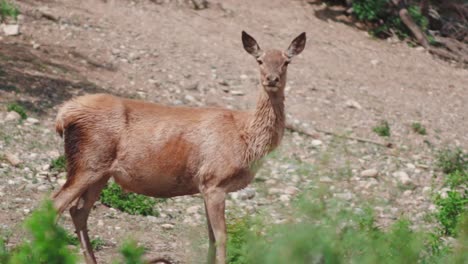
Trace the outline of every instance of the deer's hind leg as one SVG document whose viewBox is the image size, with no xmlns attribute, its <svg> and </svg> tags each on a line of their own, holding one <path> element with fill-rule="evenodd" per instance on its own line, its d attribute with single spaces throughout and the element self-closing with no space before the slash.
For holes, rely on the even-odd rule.
<svg viewBox="0 0 468 264">
<path fill-rule="evenodd" d="M 86 263 L 91 264 L 96 263 L 96 259 L 94 255 L 93 251 L 88 234 L 87 223 L 88 218 L 91 210 L 95 202 L 98 200 L 100 193 L 105 186 L 111 176 L 107 175 L 102 178 L 93 184 L 88 187 L 74 203 L 70 209 L 70 214 L 72 218 L 73 223 L 75 227 L 76 233 L 79 239 L 80 243 L 85 259 Z"/>
</svg>

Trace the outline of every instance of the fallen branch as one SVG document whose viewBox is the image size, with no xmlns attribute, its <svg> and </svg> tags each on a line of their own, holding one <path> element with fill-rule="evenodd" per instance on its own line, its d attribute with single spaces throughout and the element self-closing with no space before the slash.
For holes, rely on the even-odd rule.
<svg viewBox="0 0 468 264">
<path fill-rule="evenodd" d="M 343 138 L 351 140 L 360 141 L 358 142 L 368 143 L 385 147 L 389 148 L 393 147 L 393 144 L 389 142 L 384 143 L 372 140 L 359 137 L 350 136 L 339 134 L 334 132 L 321 129 L 317 128 L 315 128 L 316 131 L 325 134 Z M 317 136 L 296 126 L 292 124 L 288 123 L 287 125 L 286 123 L 286 128 L 291 131 L 297 132 L 304 135 L 315 138 L 317 138 Z"/>
</svg>

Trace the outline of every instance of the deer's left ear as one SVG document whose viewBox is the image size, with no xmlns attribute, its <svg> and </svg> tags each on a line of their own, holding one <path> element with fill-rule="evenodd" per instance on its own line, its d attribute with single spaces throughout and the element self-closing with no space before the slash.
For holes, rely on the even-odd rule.
<svg viewBox="0 0 468 264">
<path fill-rule="evenodd" d="M 303 32 L 293 40 L 288 48 L 285 52 L 285 55 L 290 59 L 295 56 L 299 54 L 304 50 L 306 41 L 306 34 L 307 33 Z"/>
</svg>

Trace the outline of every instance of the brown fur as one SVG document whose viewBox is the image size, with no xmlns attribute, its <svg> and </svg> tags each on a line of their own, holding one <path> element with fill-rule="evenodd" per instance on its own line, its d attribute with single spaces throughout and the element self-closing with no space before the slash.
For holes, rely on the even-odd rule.
<svg viewBox="0 0 468 264">
<path fill-rule="evenodd" d="M 252 112 L 238 111 L 216 108 L 193 108 L 165 106 L 141 101 L 120 98 L 104 94 L 86 95 L 67 102 L 61 107 L 57 116 L 56 127 L 57 133 L 64 136 L 65 146 L 65 154 L 67 158 L 68 180 L 59 192 L 54 195 L 54 203 L 60 213 L 75 199 L 83 200 L 83 204 L 76 202 L 70 211 L 82 243 L 87 263 L 95 263 L 95 258 L 89 246 L 86 230 L 86 221 L 91 207 L 109 177 L 113 177 L 117 183 L 125 189 L 136 193 L 157 197 L 170 197 L 200 193 L 204 196 L 210 232 L 210 252 L 216 240 L 216 260 L 220 263 L 225 263 L 225 245 L 226 235 L 224 215 L 224 205 L 226 193 L 238 190 L 247 186 L 253 178 L 254 174 L 251 170 L 252 164 L 277 147 L 282 138 L 285 124 L 284 103 L 284 91 L 287 63 L 291 58 L 285 54 L 298 54 L 297 50 L 282 52 L 276 50 L 263 52 L 252 38 L 243 32 L 243 39 L 247 38 L 246 44 L 255 45 L 245 49 L 261 61 L 260 70 L 262 84 L 256 109 Z M 210 255 L 209 261 L 213 262 L 214 255 Z"/>
</svg>

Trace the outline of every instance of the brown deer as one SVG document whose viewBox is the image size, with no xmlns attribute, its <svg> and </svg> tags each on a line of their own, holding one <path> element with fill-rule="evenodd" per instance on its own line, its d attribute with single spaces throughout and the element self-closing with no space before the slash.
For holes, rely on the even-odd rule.
<svg viewBox="0 0 468 264">
<path fill-rule="evenodd" d="M 254 176 L 250 166 L 278 146 L 283 136 L 285 125 L 284 100 L 284 88 L 286 83 L 287 67 L 292 58 L 304 50 L 306 39 L 305 32 L 296 37 L 286 51 L 260 49 L 255 39 L 243 31 L 242 38 L 244 49 L 256 58 L 260 71 L 260 88 L 256 109 L 251 112 L 214 108 L 196 108 L 165 106 L 141 101 L 120 98 L 104 94 L 86 95 L 70 100 L 62 105 L 56 118 L 56 130 L 64 139 L 65 154 L 67 159 L 67 182 L 53 196 L 54 205 L 60 214 L 71 204 L 70 213 L 87 263 L 97 263 L 87 234 L 87 218 L 101 191 L 111 177 L 125 190 L 153 197 L 171 197 L 201 193 L 204 200 L 209 236 L 208 263 L 226 263 L 226 253 L 225 199 L 228 193 L 247 187 Z"/>
</svg>

